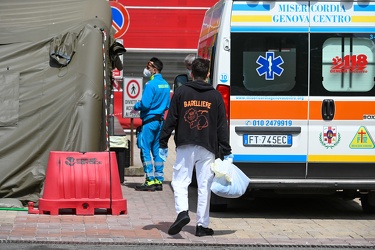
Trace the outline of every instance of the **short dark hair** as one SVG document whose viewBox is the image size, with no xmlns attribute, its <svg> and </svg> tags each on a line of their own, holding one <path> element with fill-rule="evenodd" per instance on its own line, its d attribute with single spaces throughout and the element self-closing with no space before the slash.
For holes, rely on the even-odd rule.
<svg viewBox="0 0 375 250">
<path fill-rule="evenodd" d="M 152 61 L 156 69 L 160 72 L 161 72 L 163 68 L 163 64 L 162 61 L 155 57 L 153 57 L 150 59 L 151 63 Z"/>
<path fill-rule="evenodd" d="M 209 69 L 210 63 L 210 61 L 206 59 L 200 58 L 198 58 L 194 60 L 192 64 L 192 74 L 195 80 L 205 80 L 207 77 Z"/>
</svg>

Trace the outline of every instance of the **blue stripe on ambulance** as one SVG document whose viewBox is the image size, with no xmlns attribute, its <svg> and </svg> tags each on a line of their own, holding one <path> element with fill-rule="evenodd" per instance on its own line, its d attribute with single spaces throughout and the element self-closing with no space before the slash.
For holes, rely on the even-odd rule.
<svg viewBox="0 0 375 250">
<path fill-rule="evenodd" d="M 331 32 L 340 33 L 368 33 L 369 31 L 369 27 L 310 27 L 310 32 L 313 33 L 333 33 Z"/>
<path fill-rule="evenodd" d="M 268 163 L 272 162 L 287 163 L 292 163 L 290 162 L 297 163 L 305 163 L 307 160 L 307 155 L 241 155 L 235 154 L 234 157 L 233 161 L 236 162 L 257 162 Z"/>
<path fill-rule="evenodd" d="M 270 5 L 268 4 L 262 4 L 264 5 L 256 4 L 238 4 L 234 3 L 232 10 L 233 11 L 266 11 L 270 11 Z"/>
<path fill-rule="evenodd" d="M 276 33 L 283 33 L 287 32 L 292 33 L 300 33 L 305 32 L 305 33 L 309 31 L 308 27 L 268 27 L 264 26 L 260 27 L 248 26 L 232 26 L 231 28 L 231 32 L 250 32 L 267 33 L 271 32 Z"/>
<path fill-rule="evenodd" d="M 354 5 L 353 11 L 354 10 L 356 12 L 367 12 L 374 11 L 375 13 L 375 5 L 369 5 L 365 4 L 361 5 L 360 4 L 358 5 Z"/>
</svg>

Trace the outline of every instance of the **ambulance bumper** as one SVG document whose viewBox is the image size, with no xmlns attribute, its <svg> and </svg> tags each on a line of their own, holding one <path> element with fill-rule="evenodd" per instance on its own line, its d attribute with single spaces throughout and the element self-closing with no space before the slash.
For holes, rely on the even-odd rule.
<svg viewBox="0 0 375 250">
<path fill-rule="evenodd" d="M 375 179 L 361 180 L 349 180 L 333 179 L 329 180 L 323 179 L 270 179 L 250 178 L 249 189 L 272 188 L 314 188 L 339 189 L 362 189 L 375 190 Z"/>
</svg>

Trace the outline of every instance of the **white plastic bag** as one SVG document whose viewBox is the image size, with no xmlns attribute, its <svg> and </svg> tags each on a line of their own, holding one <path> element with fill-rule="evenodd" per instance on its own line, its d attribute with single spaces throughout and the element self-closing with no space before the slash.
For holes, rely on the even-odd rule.
<svg viewBox="0 0 375 250">
<path fill-rule="evenodd" d="M 215 194 L 221 197 L 228 198 L 237 198 L 241 196 L 245 193 L 248 186 L 250 182 L 250 179 L 236 166 L 232 163 L 232 159 L 224 160 L 216 159 L 214 164 L 210 167 L 215 174 L 211 187 L 211 191 Z"/>
<path fill-rule="evenodd" d="M 232 164 L 232 160 L 225 160 L 223 161 L 219 158 L 218 157 L 212 165 L 211 168 L 215 175 L 215 177 L 220 177 L 225 176 L 226 179 L 227 177 L 229 182 L 230 180 L 230 167 L 227 166 L 230 164 Z"/>
</svg>

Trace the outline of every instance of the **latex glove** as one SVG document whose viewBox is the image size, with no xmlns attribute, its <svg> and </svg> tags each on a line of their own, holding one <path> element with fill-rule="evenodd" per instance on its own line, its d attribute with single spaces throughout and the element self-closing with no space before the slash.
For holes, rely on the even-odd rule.
<svg viewBox="0 0 375 250">
<path fill-rule="evenodd" d="M 168 156 L 168 148 L 159 148 L 159 155 L 164 162 L 165 162 Z"/>
<path fill-rule="evenodd" d="M 229 155 L 224 156 L 224 160 L 229 160 L 229 159 L 233 160 L 234 156 L 233 154 L 229 154 Z"/>
</svg>

